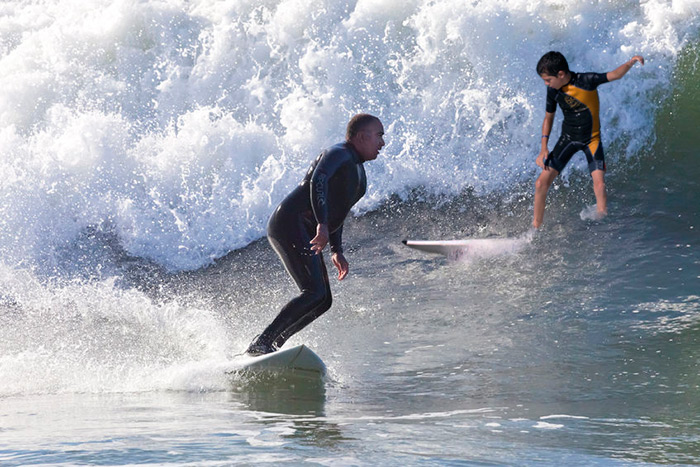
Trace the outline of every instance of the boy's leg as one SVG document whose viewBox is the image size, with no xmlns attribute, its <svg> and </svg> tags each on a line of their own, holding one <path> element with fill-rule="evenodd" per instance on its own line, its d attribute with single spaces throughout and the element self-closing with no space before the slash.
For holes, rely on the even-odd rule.
<svg viewBox="0 0 700 467">
<path fill-rule="evenodd" d="M 535 184 L 534 216 L 532 224 L 534 228 L 538 228 L 542 225 L 543 221 L 546 199 L 548 191 L 555 178 L 562 172 L 574 153 L 580 149 L 580 145 L 577 141 L 573 141 L 569 135 L 563 132 L 560 136 L 545 162 L 546 169 L 541 172 Z"/>
<path fill-rule="evenodd" d="M 599 217 L 603 217 L 607 215 L 607 201 L 606 188 L 604 178 L 605 170 L 596 170 L 591 173 L 593 181 L 594 192 L 596 197 L 597 213 Z"/>
<path fill-rule="evenodd" d="M 601 218 L 607 215 L 607 198 L 604 177 L 606 169 L 603 146 L 599 139 L 597 138 L 588 144 L 584 151 L 587 158 L 589 170 L 593 181 L 593 186 L 596 199 L 597 211 L 597 216 Z"/>
<path fill-rule="evenodd" d="M 533 227 L 538 228 L 542 225 L 544 214 L 547 194 L 550 187 L 559 172 L 551 167 L 547 170 L 543 170 L 535 183 L 535 191 L 534 210 Z"/>
</svg>

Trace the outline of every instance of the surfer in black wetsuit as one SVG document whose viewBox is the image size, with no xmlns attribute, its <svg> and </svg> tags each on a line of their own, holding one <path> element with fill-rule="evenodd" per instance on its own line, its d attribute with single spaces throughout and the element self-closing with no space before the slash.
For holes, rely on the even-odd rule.
<svg viewBox="0 0 700 467">
<path fill-rule="evenodd" d="M 561 53 L 552 51 L 541 57 L 537 65 L 537 72 L 547 86 L 546 113 L 542 128 L 541 149 L 535 163 L 543 169 L 536 182 L 533 227 L 538 229 L 543 221 L 547 193 L 556 176 L 562 171 L 574 154 L 580 150 L 584 152 L 593 181 L 597 208 L 597 217 L 604 217 L 607 213 L 607 201 L 604 177 L 606 168 L 600 135 L 599 104 L 597 87 L 601 84 L 621 79 L 637 62 L 644 64 L 644 57 L 637 55 L 614 70 L 606 73 L 578 73 L 570 71 L 567 61 Z M 557 103 L 562 110 L 564 118 L 560 137 L 552 151 L 548 151 L 548 140 L 552 129 Z"/>
<path fill-rule="evenodd" d="M 368 114 L 357 114 L 347 124 L 346 140 L 323 151 L 313 163 L 301 183 L 284 199 L 271 216 L 268 225 L 268 239 L 302 293 L 284 306 L 276 318 L 250 345 L 247 350 L 248 355 L 263 355 L 279 349 L 291 336 L 305 327 L 330 308 L 332 301 L 327 270 L 321 253 L 325 246 L 330 242 L 331 260 L 338 271 L 338 279 L 342 280 L 348 275 L 349 265 L 343 254 L 342 243 L 343 223 L 353 205 L 366 193 L 366 177 L 363 163 L 375 159 L 384 144 L 384 129 L 378 118 Z"/>
</svg>

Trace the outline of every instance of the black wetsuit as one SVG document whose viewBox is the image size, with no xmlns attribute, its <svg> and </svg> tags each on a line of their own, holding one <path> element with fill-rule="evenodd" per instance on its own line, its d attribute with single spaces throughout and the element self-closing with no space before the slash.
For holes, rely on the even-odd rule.
<svg viewBox="0 0 700 467">
<path fill-rule="evenodd" d="M 315 236 L 318 223 L 328 224 L 330 251 L 342 253 L 342 235 L 343 223 L 353 205 L 366 193 L 366 177 L 363 162 L 351 146 L 346 143 L 341 143 L 324 150 L 312 164 L 302 182 L 284 199 L 271 216 L 268 225 L 268 240 L 281 259 L 286 269 L 299 287 L 301 294 L 290 301 L 259 337 L 251 345 L 249 353 L 266 353 L 281 347 L 286 340 L 309 324 L 330 308 L 332 301 L 328 275 L 322 255 L 312 252 L 310 242 Z"/>
<path fill-rule="evenodd" d="M 600 137 L 599 102 L 597 87 L 601 84 L 609 82 L 605 73 L 579 73 L 571 72 L 571 80 L 559 90 L 549 87 L 547 89 L 546 112 L 554 113 L 558 104 L 564 115 L 561 134 L 553 150 L 549 153 L 545 164 L 561 173 L 575 152 L 582 150 L 586 156 L 590 172 L 606 169 L 603 150 Z"/>
</svg>

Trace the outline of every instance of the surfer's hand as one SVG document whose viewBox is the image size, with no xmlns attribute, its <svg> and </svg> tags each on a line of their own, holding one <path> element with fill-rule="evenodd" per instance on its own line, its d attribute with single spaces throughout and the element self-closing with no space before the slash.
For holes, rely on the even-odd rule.
<svg viewBox="0 0 700 467">
<path fill-rule="evenodd" d="M 343 280 L 347 276 L 349 269 L 349 265 L 347 261 L 342 253 L 333 253 L 331 257 L 332 262 L 338 271 L 338 280 Z"/>
<path fill-rule="evenodd" d="M 544 161 L 548 154 L 548 151 L 544 150 L 542 151 L 541 151 L 536 159 L 536 164 L 541 168 L 544 170 L 548 170 L 549 167 L 545 165 Z"/>
<path fill-rule="evenodd" d="M 315 237 L 310 241 L 311 246 L 311 250 L 316 254 L 320 254 L 327 244 L 328 244 L 329 238 L 328 228 L 326 224 L 318 224 L 317 229 L 317 233 Z"/>
</svg>

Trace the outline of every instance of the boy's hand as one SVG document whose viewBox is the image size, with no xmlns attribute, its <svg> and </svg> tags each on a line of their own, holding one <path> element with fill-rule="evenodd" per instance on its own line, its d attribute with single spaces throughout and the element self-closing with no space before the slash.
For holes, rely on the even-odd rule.
<svg viewBox="0 0 700 467">
<path fill-rule="evenodd" d="M 635 62 L 639 62 L 642 65 L 644 65 L 644 58 L 640 55 L 634 55 L 630 60 L 630 65 L 633 66 Z"/>
<path fill-rule="evenodd" d="M 636 62 L 638 62 L 644 65 L 644 58 L 640 55 L 634 55 L 631 59 L 624 63 L 614 70 L 606 74 L 607 80 L 610 82 L 620 79 L 633 67 Z"/>
<path fill-rule="evenodd" d="M 550 168 L 544 164 L 545 160 L 548 155 L 548 151 L 546 150 L 542 150 L 536 159 L 536 163 L 538 166 L 544 170 L 548 170 Z"/>
</svg>

